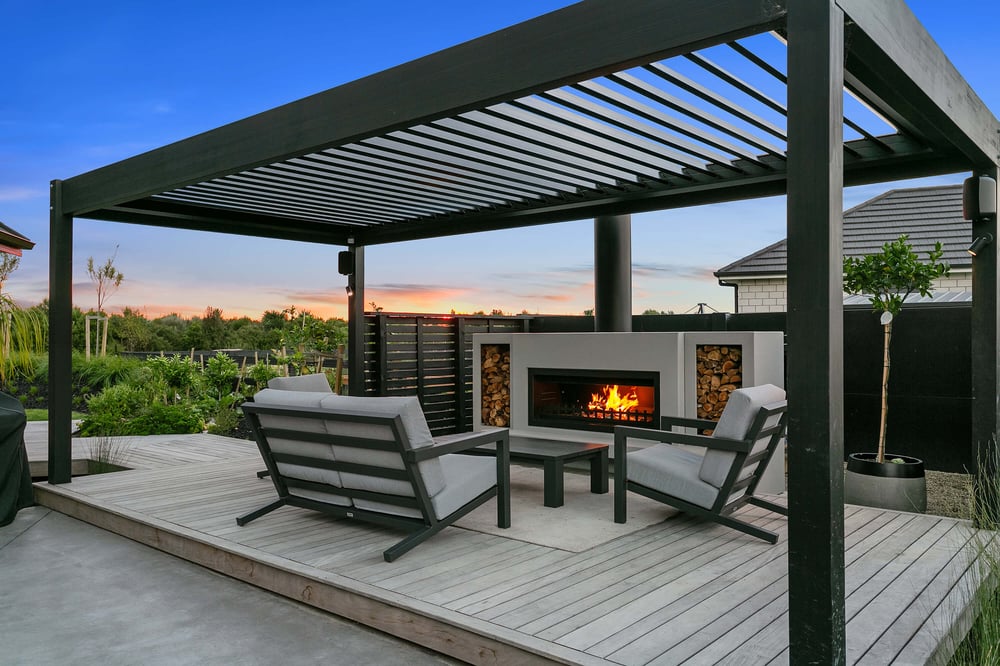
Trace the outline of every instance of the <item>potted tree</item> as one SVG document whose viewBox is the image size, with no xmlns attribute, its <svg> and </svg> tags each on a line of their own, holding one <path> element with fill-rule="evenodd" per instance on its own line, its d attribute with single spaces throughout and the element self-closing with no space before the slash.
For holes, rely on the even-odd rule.
<svg viewBox="0 0 1000 666">
<path fill-rule="evenodd" d="M 883 356 L 880 421 L 877 446 L 874 452 L 849 454 L 845 482 L 845 502 L 898 510 L 923 512 L 926 508 L 926 486 L 923 460 L 896 453 L 886 453 L 886 439 L 888 404 L 888 384 L 890 369 L 890 348 L 894 319 L 900 314 L 906 298 L 913 292 L 927 297 L 932 291 L 934 279 L 949 275 L 950 265 L 940 261 L 943 251 L 941 243 L 936 241 L 925 262 L 921 260 L 907 241 L 908 235 L 901 235 L 896 241 L 884 243 L 880 253 L 857 257 L 844 257 L 844 292 L 851 294 L 862 294 L 869 298 L 883 328 Z"/>
</svg>

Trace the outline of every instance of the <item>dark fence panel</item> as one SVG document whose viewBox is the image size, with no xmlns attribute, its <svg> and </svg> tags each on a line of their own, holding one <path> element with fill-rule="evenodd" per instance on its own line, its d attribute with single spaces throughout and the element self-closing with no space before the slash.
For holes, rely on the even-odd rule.
<svg viewBox="0 0 1000 666">
<path fill-rule="evenodd" d="M 895 322 L 889 399 L 888 446 L 891 451 L 923 458 L 928 469 L 955 472 L 971 470 L 971 305 L 965 304 L 942 307 L 917 306 L 906 309 Z M 585 316 L 527 316 L 509 317 L 382 313 L 372 313 L 365 316 L 364 386 L 367 395 L 418 395 L 433 433 L 463 432 L 472 429 L 472 334 L 491 332 L 592 332 L 595 319 Z M 882 329 L 875 315 L 866 309 L 845 309 L 845 452 L 873 451 L 877 442 L 880 400 Z M 785 330 L 785 313 L 719 314 L 700 315 L 642 315 L 633 317 L 633 331 L 641 332 Z M 253 363 L 255 351 L 225 351 L 239 362 Z M 211 358 L 215 350 L 194 351 L 195 360 Z M 268 352 L 256 352 L 258 360 L 264 361 Z M 160 353 L 132 353 L 140 358 Z"/>
<path fill-rule="evenodd" d="M 890 372 L 887 429 L 887 448 L 889 452 L 914 456 L 923 459 L 928 469 L 952 472 L 969 472 L 972 468 L 971 425 L 971 307 L 909 307 L 894 321 Z M 877 445 L 880 410 L 880 393 L 882 370 L 883 328 L 871 310 L 845 310 L 845 453 L 874 451 Z"/>
<path fill-rule="evenodd" d="M 526 330 L 528 319 L 521 317 L 507 317 L 382 313 L 371 313 L 365 315 L 365 393 L 371 395 L 416 395 L 420 401 L 432 433 L 436 435 L 472 430 L 472 335 L 476 333 L 499 332 L 522 332 Z"/>
</svg>

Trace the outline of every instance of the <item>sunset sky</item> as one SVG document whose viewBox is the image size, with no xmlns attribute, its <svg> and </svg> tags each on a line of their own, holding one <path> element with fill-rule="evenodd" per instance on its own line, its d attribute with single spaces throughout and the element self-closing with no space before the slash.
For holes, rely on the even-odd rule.
<svg viewBox="0 0 1000 666">
<path fill-rule="evenodd" d="M 393 66 L 573 3 L 556 0 L 385 2 L 354 0 L 274 3 L 256 2 L 35 2 L 0 0 L 0 19 L 4 48 L 0 122 L 0 220 L 36 242 L 4 289 L 26 306 L 48 296 L 48 182 L 73 176 Z M 96 306 L 96 292 L 85 271 L 87 256 L 101 263 L 117 251 L 116 265 L 126 278 L 120 290 L 106 301 L 112 312 L 129 305 L 151 317 L 173 312 L 189 318 L 214 306 L 229 318 L 296 306 L 322 316 L 346 316 L 345 278 L 336 272 L 337 247 L 333 247 L 79 220 L 75 222 L 74 304 L 86 310 Z M 423 312 L 484 311 L 578 314 L 593 306 L 593 221 L 584 221 L 373 247 L 366 251 L 367 299 L 388 311 Z M 651 309 L 687 312 L 702 302 L 719 311 L 732 311 L 732 290 L 718 286 L 712 272 L 785 236 L 784 197 L 633 216 L 633 311 Z M 908 4 L 994 114 L 1000 113 L 1000 79 L 997 75 L 1000 4 L 983 0 L 911 0 Z M 854 188 L 845 192 L 845 209 L 897 186 L 960 182 L 968 173 L 949 177 Z"/>
</svg>

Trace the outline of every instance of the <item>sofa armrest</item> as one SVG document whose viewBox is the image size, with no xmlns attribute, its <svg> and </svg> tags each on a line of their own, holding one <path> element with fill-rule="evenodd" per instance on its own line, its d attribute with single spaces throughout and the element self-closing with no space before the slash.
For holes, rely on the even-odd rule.
<svg viewBox="0 0 1000 666">
<path fill-rule="evenodd" d="M 458 453 L 487 444 L 496 443 L 499 450 L 504 442 L 509 450 L 509 436 L 507 428 L 496 428 L 488 430 L 439 436 L 434 438 L 435 445 L 413 450 L 407 452 L 407 458 L 416 462 L 452 453 Z"/>
</svg>

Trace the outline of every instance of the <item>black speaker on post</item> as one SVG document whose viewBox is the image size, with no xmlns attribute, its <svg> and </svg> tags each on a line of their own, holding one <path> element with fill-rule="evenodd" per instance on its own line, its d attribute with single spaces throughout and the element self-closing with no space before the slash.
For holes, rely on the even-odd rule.
<svg viewBox="0 0 1000 666">
<path fill-rule="evenodd" d="M 963 218 L 969 220 L 977 220 L 995 216 L 997 212 L 997 184 L 994 179 L 986 176 L 972 176 L 963 182 Z"/>
<path fill-rule="evenodd" d="M 354 273 L 355 267 L 354 255 L 350 250 L 345 250 L 338 253 L 338 272 L 342 275 L 350 275 Z"/>
</svg>

